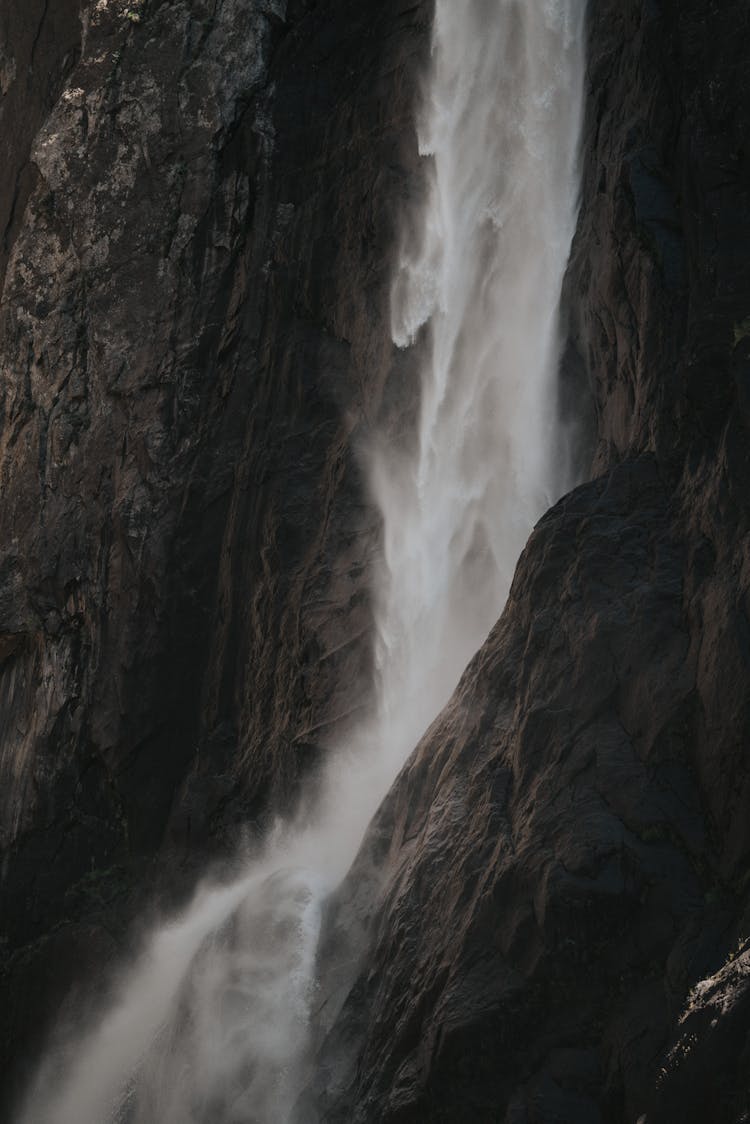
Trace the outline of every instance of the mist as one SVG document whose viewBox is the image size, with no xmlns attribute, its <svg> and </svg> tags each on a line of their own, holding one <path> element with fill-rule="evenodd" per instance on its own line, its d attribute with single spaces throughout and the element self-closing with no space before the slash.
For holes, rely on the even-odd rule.
<svg viewBox="0 0 750 1124">
<path fill-rule="evenodd" d="M 383 545 L 375 586 L 375 713 L 341 745 L 333 747 L 320 791 L 295 822 L 281 825 L 234 883 L 200 891 L 184 915 L 156 930 L 136 964 L 122 975 L 106 1008 L 92 1024 L 55 1041 L 40 1070 L 17 1124 L 284 1124 L 299 1093 L 315 991 L 315 961 L 322 905 L 350 867 L 368 823 L 420 736 L 451 695 L 461 673 L 502 611 L 515 565 L 535 520 L 571 485 L 571 458 L 558 418 L 559 294 L 576 219 L 583 76 L 583 3 L 579 0 L 437 0 L 430 72 L 426 77 L 417 133 L 428 186 L 422 209 L 403 216 L 404 234 L 392 275 L 392 331 L 395 347 L 420 349 L 418 428 L 407 448 L 395 447 L 390 434 L 380 433 L 366 452 L 373 500 L 383 515 Z"/>
</svg>

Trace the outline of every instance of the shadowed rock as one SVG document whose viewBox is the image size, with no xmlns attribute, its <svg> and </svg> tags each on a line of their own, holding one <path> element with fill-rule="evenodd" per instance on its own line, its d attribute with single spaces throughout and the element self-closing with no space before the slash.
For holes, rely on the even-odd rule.
<svg viewBox="0 0 750 1124">
<path fill-rule="evenodd" d="M 564 292 L 571 333 L 563 370 L 573 416 L 587 375 L 596 409 L 594 479 L 560 502 L 538 525 L 520 561 L 506 611 L 466 673 L 451 703 L 426 734 L 371 827 L 355 867 L 330 906 L 320 959 L 322 985 L 315 1066 L 298 1118 L 335 1122 L 504 1121 L 508 1124 L 746 1120 L 750 1105 L 746 1060 L 750 1029 L 744 996 L 744 942 L 748 923 L 750 672 L 748 517 L 750 472 L 745 383 L 748 374 L 744 311 L 750 299 L 750 176 L 746 158 L 748 17 L 741 5 L 616 4 L 601 0 L 590 8 L 588 102 L 582 211 Z"/>
<path fill-rule="evenodd" d="M 164 904 L 184 894 L 208 856 L 230 852 L 296 799 L 299 781 L 368 703 L 371 672 L 369 569 L 379 522 L 363 487 L 359 456 L 389 376 L 395 370 L 389 328 L 389 267 L 398 214 L 413 189 L 413 90 L 429 21 L 421 7 L 399 0 L 353 8 L 338 1 L 227 0 L 223 3 L 141 0 L 43 4 L 4 5 L 0 18 L 0 278 L 0 700 L 0 915 L 10 957 L 3 978 L 2 1049 L 17 1060 L 86 962 L 100 963 L 135 907 L 130 887 L 151 883 L 150 862 L 160 855 Z M 60 981 L 52 991 L 45 966 L 58 959 Z M 80 934 L 79 966 L 66 955 Z"/>
</svg>

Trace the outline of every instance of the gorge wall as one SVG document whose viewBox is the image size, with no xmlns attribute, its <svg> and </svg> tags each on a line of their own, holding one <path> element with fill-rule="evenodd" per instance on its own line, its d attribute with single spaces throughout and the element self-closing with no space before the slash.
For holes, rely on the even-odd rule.
<svg viewBox="0 0 750 1124">
<path fill-rule="evenodd" d="M 393 352 L 388 321 L 391 255 L 399 215 L 421 187 L 413 124 L 417 82 L 428 45 L 432 5 L 399 0 L 351 5 L 338 0 L 98 3 L 37 2 L 0 11 L 0 492 L 0 907 L 4 944 L 0 1003 L 5 1096 L 10 1099 L 48 1019 L 72 985 L 116 955 L 145 886 L 177 899 L 209 855 L 226 854 L 294 800 L 300 778 L 368 699 L 370 610 L 367 577 L 379 530 L 357 459 L 358 442 L 376 417 L 408 426 L 413 355 Z M 539 523 L 520 561 L 506 611 L 378 813 L 351 875 L 330 906 L 319 960 L 323 995 L 315 1068 L 299 1119 L 328 1121 L 733 1122 L 748 1118 L 748 777 L 750 308 L 749 15 L 740 0 L 591 0 L 582 211 L 564 294 L 570 332 L 563 373 L 572 418 L 596 417 L 592 476 Z"/>
<path fill-rule="evenodd" d="M 74 979 L 90 978 L 116 953 L 143 888 L 159 883 L 159 897 L 177 900 L 210 855 L 233 853 L 244 836 L 261 834 L 271 815 L 293 802 L 300 775 L 314 766 L 327 742 L 367 703 L 370 653 L 369 559 L 379 531 L 363 488 L 356 447 L 379 407 L 392 359 L 389 325 L 389 260 L 397 213 L 415 188 L 412 136 L 417 62 L 428 45 L 429 11 L 413 3 L 271 2 L 63 2 L 40 4 L 4 5 L 0 18 L 2 301 L 0 308 L 0 552 L 0 915 L 3 929 L 2 1050 L 6 1076 L 31 1063 L 40 1031 Z"/>
<path fill-rule="evenodd" d="M 745 1121 L 750 1108 L 747 1060 L 750 1040 L 747 745 L 750 732 L 748 514 L 750 443 L 748 439 L 750 180 L 747 145 L 748 13 L 739 5 L 604 2 L 590 5 L 588 104 L 582 210 L 565 291 L 571 331 L 564 370 L 573 402 L 581 370 L 594 392 L 597 439 L 591 479 L 541 519 L 522 556 L 504 614 L 394 786 L 329 914 L 320 960 L 324 991 L 311 1095 L 301 1103 L 299 1120 L 347 1121 L 502 1120 L 505 1124 Z"/>
</svg>

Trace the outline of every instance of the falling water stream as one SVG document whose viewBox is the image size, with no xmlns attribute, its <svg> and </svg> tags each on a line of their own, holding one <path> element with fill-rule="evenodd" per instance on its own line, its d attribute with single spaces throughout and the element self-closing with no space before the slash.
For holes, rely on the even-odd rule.
<svg viewBox="0 0 750 1124">
<path fill-rule="evenodd" d="M 419 216 L 404 216 L 405 236 L 392 287 L 392 338 L 401 349 L 418 342 L 423 360 L 417 439 L 400 452 L 375 443 L 370 451 L 371 485 L 384 522 L 383 558 L 376 591 L 378 698 L 375 716 L 331 756 L 322 794 L 311 817 L 280 827 L 237 882 L 199 892 L 186 914 L 155 932 L 135 966 L 124 973 L 106 1010 L 89 1028 L 50 1050 L 18 1121 L 27 1124 L 286 1124 L 296 1098 L 315 984 L 315 958 L 322 904 L 348 870 L 370 819 L 418 738 L 449 697 L 465 665 L 501 612 L 515 564 L 535 519 L 571 484 L 556 395 L 559 353 L 558 304 L 576 216 L 578 144 L 582 104 L 584 0 L 437 0 L 431 66 L 418 132 L 430 188 Z"/>
</svg>

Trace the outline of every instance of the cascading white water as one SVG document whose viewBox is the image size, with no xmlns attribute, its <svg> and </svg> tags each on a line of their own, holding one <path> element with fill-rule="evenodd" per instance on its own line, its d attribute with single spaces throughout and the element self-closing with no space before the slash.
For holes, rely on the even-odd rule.
<svg viewBox="0 0 750 1124">
<path fill-rule="evenodd" d="M 576 215 L 577 154 L 582 102 L 584 0 L 436 0 L 432 67 L 418 136 L 431 182 L 425 208 L 407 230 L 392 293 L 393 341 L 404 348 L 418 339 L 424 355 L 417 439 L 406 452 L 377 446 L 370 451 L 372 487 L 384 519 L 384 554 L 377 604 L 378 707 L 375 718 L 331 757 L 322 797 L 305 823 L 283 826 L 243 876 L 231 886 L 200 893 L 184 917 L 156 933 L 137 965 L 123 976 L 107 1011 L 87 1032 L 50 1053 L 19 1120 L 26 1124 L 285 1124 L 296 1096 L 311 1003 L 320 907 L 350 866 L 369 820 L 414 744 L 445 701 L 502 608 L 516 560 L 535 519 L 570 483 L 557 421 L 558 301 Z"/>
<path fill-rule="evenodd" d="M 583 57 L 583 0 L 437 0 L 434 36 L 434 69 L 419 139 L 421 152 L 435 162 L 428 201 L 412 251 L 404 253 L 392 292 L 393 330 L 395 343 L 406 347 L 428 323 L 431 351 L 423 370 L 418 456 L 394 467 L 392 458 L 375 462 L 376 493 L 384 514 L 389 583 L 381 614 L 386 640 L 383 661 L 386 701 L 407 712 L 411 745 L 449 696 L 461 671 L 500 613 L 521 550 L 536 519 L 572 483 L 558 428 L 557 374 L 559 294 L 575 223 Z"/>
</svg>

